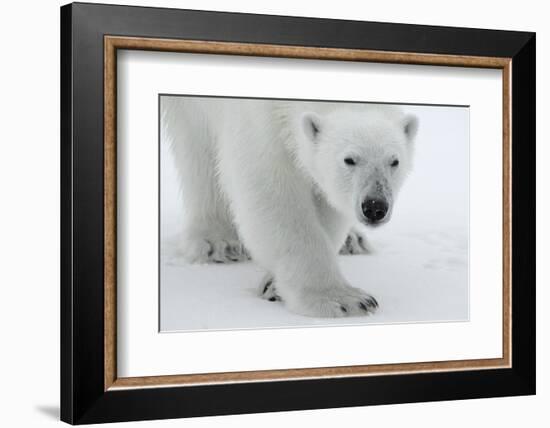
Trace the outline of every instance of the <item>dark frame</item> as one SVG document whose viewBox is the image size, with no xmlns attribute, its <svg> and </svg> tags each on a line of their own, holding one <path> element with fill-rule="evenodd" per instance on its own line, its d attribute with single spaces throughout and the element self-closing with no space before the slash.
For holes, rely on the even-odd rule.
<svg viewBox="0 0 550 428">
<path fill-rule="evenodd" d="M 535 37 L 532 33 L 257 15 L 75 3 L 61 8 L 61 420 L 75 424 L 352 406 L 535 394 Z M 512 162 L 512 205 L 520 206 L 522 210 L 512 210 L 512 364 L 510 368 L 300 380 L 109 390 L 105 388 L 104 299 L 104 39 L 106 35 L 114 36 L 182 40 L 192 40 L 429 54 L 511 58 Z"/>
</svg>

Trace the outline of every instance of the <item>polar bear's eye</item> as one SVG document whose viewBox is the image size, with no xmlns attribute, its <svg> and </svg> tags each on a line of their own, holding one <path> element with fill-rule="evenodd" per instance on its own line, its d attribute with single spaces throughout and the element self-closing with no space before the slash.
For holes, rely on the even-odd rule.
<svg viewBox="0 0 550 428">
<path fill-rule="evenodd" d="M 344 161 L 346 164 L 351 166 L 356 165 L 356 163 L 354 159 L 350 157 L 348 157 L 344 159 Z"/>
<path fill-rule="evenodd" d="M 399 161 L 398 159 L 394 159 L 391 163 L 390 166 L 393 167 L 397 167 L 399 165 Z"/>
</svg>

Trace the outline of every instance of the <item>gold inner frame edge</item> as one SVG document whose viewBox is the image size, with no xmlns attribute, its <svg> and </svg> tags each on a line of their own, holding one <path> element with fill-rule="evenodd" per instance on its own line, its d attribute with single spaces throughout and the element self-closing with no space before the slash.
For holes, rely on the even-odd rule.
<svg viewBox="0 0 550 428">
<path fill-rule="evenodd" d="M 512 75 L 511 58 L 432 54 L 297 46 L 223 42 L 112 36 L 104 36 L 104 390 L 213 384 L 351 377 L 416 373 L 506 368 L 511 367 L 511 329 L 512 325 L 511 304 L 511 186 L 512 182 L 511 163 L 511 89 Z M 232 372 L 117 378 L 116 353 L 117 330 L 116 317 L 116 178 L 116 122 L 117 49 L 270 57 L 426 65 L 486 68 L 501 69 L 503 86 L 503 276 L 503 350 L 501 358 L 350 366 Z"/>
</svg>

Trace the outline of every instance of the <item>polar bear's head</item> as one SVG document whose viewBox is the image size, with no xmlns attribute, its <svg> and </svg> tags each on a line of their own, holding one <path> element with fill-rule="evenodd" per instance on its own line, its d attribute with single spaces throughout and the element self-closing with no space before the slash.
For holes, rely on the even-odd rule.
<svg viewBox="0 0 550 428">
<path fill-rule="evenodd" d="M 315 112 L 306 112 L 301 117 L 302 138 L 300 138 L 297 154 L 300 162 L 314 181 L 316 186 L 334 208 L 347 215 L 355 217 L 364 224 L 373 226 L 385 223 L 390 219 L 395 197 L 411 167 L 413 148 L 413 142 L 418 126 L 418 122 L 415 116 L 404 114 L 399 108 L 379 105 L 362 107 L 346 106 L 323 113 Z"/>
</svg>

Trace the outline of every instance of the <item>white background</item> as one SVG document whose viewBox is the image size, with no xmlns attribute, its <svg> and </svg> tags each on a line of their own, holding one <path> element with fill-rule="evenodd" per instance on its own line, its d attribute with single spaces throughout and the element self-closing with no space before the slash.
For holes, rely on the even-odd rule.
<svg viewBox="0 0 550 428">
<path fill-rule="evenodd" d="M 350 63 L 284 59 L 217 57 L 173 53 L 119 52 L 118 65 L 118 193 L 118 277 L 118 374 L 123 377 L 328 366 L 486 358 L 497 358 L 502 355 L 501 328 L 502 265 L 500 256 L 502 227 L 496 212 L 501 210 L 502 85 L 501 72 L 496 70 L 400 65 Z M 382 283 L 389 276 L 383 269 L 368 267 L 369 282 L 365 283 L 365 266 L 370 261 L 347 256 L 342 262 L 358 264 L 342 269 L 354 285 L 366 287 L 381 300 L 380 314 L 357 320 L 341 319 L 339 328 L 193 332 L 158 334 L 157 319 L 158 146 L 157 95 L 168 92 L 203 94 L 334 99 L 429 103 L 470 104 L 471 164 L 467 161 L 468 127 L 463 121 L 461 131 L 453 130 L 449 114 L 433 118 L 443 129 L 437 127 L 411 105 L 403 109 L 420 115 L 420 131 L 415 143 L 417 165 L 396 204 L 394 219 L 375 236 L 384 244 L 423 253 L 427 237 L 442 243 L 426 259 L 403 251 L 395 256 L 394 265 L 385 265 L 388 272 L 400 271 L 393 281 L 403 286 Z M 356 326 L 348 325 L 368 321 L 379 324 L 410 319 L 434 321 L 435 313 L 425 309 L 422 319 L 422 305 L 441 306 L 446 316 L 453 316 L 449 306 L 462 300 L 463 311 L 454 312 L 454 321 L 466 318 L 465 298 L 467 277 L 463 274 L 456 279 L 441 267 L 439 276 L 433 276 L 434 269 L 421 269 L 422 264 L 440 262 L 445 253 L 466 267 L 464 251 L 467 246 L 468 165 L 475 185 L 471 187 L 471 307 L 469 322 L 426 323 Z M 225 293 L 208 299 L 213 280 L 195 276 L 180 279 L 192 283 L 201 291 L 187 291 L 184 296 L 196 308 L 191 312 L 183 305 L 176 308 L 186 318 L 222 317 L 223 309 L 230 310 L 228 291 L 232 280 L 223 283 Z M 277 308 L 285 315 L 285 308 L 256 299 L 249 299 L 260 314 Z M 426 194 L 437 200 L 438 207 L 428 211 L 434 218 L 425 219 L 421 206 Z M 420 313 L 391 315 L 391 310 L 413 304 Z M 249 280 L 253 288 L 261 279 L 254 275 L 237 278 L 237 283 L 244 288 Z M 233 311 L 253 312 L 242 301 Z M 283 314 L 279 315 L 278 326 L 290 323 Z M 446 139 L 447 134 L 461 134 L 460 140 Z M 229 313 L 227 322 L 238 322 L 239 317 Z M 308 321 L 297 317 L 290 322 L 302 325 Z M 262 322 L 266 315 L 256 315 L 252 322 Z M 432 172 L 447 165 L 447 174 Z M 463 239 L 462 249 L 457 251 L 453 246 Z M 391 258 L 379 256 L 378 266 Z M 332 320 L 316 320 L 321 324 L 336 323 Z M 337 81 L 339 85 L 325 85 L 325 81 Z M 230 272 L 220 274 L 223 279 L 230 278 Z M 225 77 L 222 82 L 215 80 L 220 73 Z M 446 298 L 453 301 L 449 304 L 439 303 Z M 214 308 L 210 313 L 201 306 Z M 443 241 L 439 233 L 449 238 Z"/>
<path fill-rule="evenodd" d="M 10 2 L 3 6 L 0 15 L 3 46 L 0 101 L 2 107 L 0 168 L 2 199 L 0 230 L 0 249 L 3 262 L 0 281 L 5 292 L 1 302 L 2 348 L 0 368 L 2 374 L 1 409 L 2 425 L 28 427 L 54 426 L 58 424 L 59 369 L 59 172 L 59 6 L 63 2 L 53 1 Z M 550 174 L 541 168 L 550 155 L 548 130 L 541 128 L 550 114 L 547 103 L 549 66 L 550 32 L 543 2 L 526 0 L 522 2 L 472 1 L 467 0 L 449 6 L 437 1 L 358 2 L 353 0 L 330 2 L 281 0 L 264 2 L 210 0 L 192 1 L 126 1 L 130 4 L 157 5 L 206 9 L 398 22 L 537 31 L 538 77 L 537 115 L 538 123 L 538 263 L 538 396 L 346 409 L 336 409 L 124 424 L 124 426 L 224 427 L 337 426 L 348 424 L 368 424 L 373 426 L 444 427 L 484 426 L 515 427 L 527 424 L 534 427 L 547 425 L 550 400 L 550 369 L 547 364 L 550 348 L 550 318 L 546 309 L 550 271 L 548 266 L 550 230 L 542 220 L 550 216 L 549 193 L 541 184 L 550 182 Z"/>
</svg>

